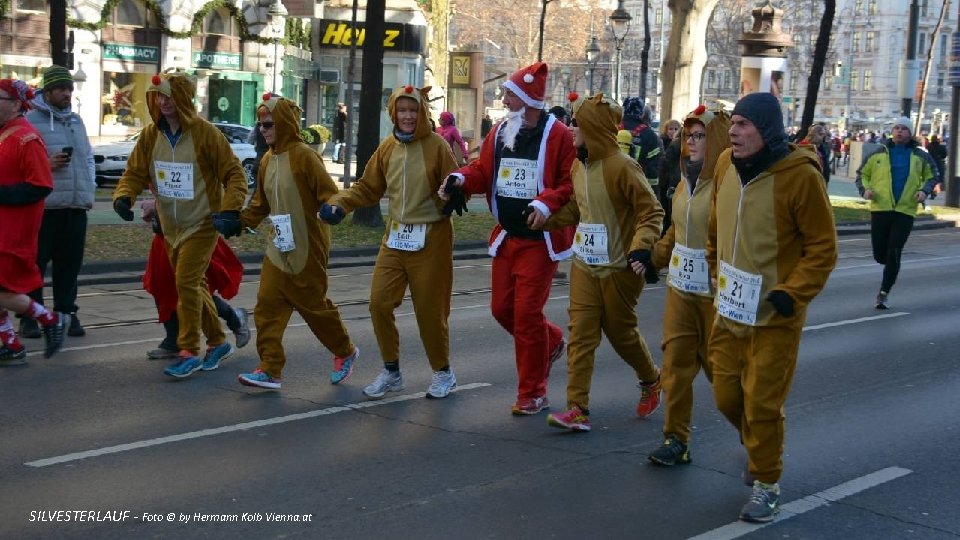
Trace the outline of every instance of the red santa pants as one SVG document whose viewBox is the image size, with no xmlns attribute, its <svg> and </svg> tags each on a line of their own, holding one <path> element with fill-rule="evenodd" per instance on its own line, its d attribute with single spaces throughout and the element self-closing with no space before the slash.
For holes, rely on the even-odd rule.
<svg viewBox="0 0 960 540">
<path fill-rule="evenodd" d="M 543 311 L 550 292 L 557 263 L 551 260 L 544 241 L 513 238 L 506 238 L 500 246 L 492 266 L 492 287 L 491 310 L 494 317 L 502 327 L 514 337 L 519 399 L 544 396 L 546 392 L 546 377 L 548 369 L 548 356 L 558 345 L 562 339 L 562 330 L 548 321 Z"/>
</svg>

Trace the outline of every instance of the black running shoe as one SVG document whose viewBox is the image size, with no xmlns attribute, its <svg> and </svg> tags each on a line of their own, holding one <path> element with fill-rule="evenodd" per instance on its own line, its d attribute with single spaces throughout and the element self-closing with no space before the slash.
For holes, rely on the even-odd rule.
<svg viewBox="0 0 960 540">
<path fill-rule="evenodd" d="M 27 362 L 26 357 L 27 351 L 23 346 L 18 350 L 14 350 L 4 346 L 0 346 L 0 367 L 16 366 L 25 365 Z"/>
<path fill-rule="evenodd" d="M 672 435 L 669 435 L 658 449 L 651 453 L 648 457 L 651 462 L 657 465 L 666 466 L 672 466 L 676 464 L 687 464 L 691 462 L 688 446 Z"/>
<path fill-rule="evenodd" d="M 21 338 L 41 338 L 41 333 L 38 323 L 34 319 L 23 317 L 20 321 L 19 334 Z"/>
<path fill-rule="evenodd" d="M 67 331 L 67 335 L 73 337 L 77 337 L 84 336 L 86 333 L 77 316 L 75 313 L 70 315 L 70 322 Z"/>
<path fill-rule="evenodd" d="M 880 310 L 884 310 L 888 309 L 887 302 L 888 293 L 882 291 L 876 296 L 875 308 Z"/>
<path fill-rule="evenodd" d="M 62 346 L 64 339 L 66 325 L 64 320 L 67 315 L 57 312 L 57 319 L 55 323 L 42 327 L 42 332 L 45 339 L 45 348 L 44 357 L 49 358 L 55 354 Z"/>
</svg>

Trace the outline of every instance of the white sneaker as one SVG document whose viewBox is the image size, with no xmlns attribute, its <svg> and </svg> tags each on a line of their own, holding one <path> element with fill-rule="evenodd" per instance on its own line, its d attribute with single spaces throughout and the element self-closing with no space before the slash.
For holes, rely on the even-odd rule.
<svg viewBox="0 0 960 540">
<path fill-rule="evenodd" d="M 432 376 L 432 381 L 426 392 L 426 398 L 439 399 L 446 397 L 456 386 L 456 378 L 451 368 L 446 371 L 435 371 Z"/>
<path fill-rule="evenodd" d="M 392 372 L 384 368 L 372 383 L 364 388 L 363 393 L 368 397 L 377 399 L 382 397 L 388 392 L 396 392 L 404 389 L 404 385 L 402 375 L 399 371 Z"/>
</svg>

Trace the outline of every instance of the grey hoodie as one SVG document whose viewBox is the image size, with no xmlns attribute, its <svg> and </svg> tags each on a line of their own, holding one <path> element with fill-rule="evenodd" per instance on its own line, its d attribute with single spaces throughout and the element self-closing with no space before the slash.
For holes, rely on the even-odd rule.
<svg viewBox="0 0 960 540">
<path fill-rule="evenodd" d="M 80 116 L 72 112 L 70 107 L 58 109 L 47 103 L 42 89 L 31 102 L 32 109 L 25 116 L 42 137 L 49 156 L 61 152 L 64 147 L 73 147 L 73 154 L 68 166 L 53 170 L 54 189 L 45 199 L 45 209 L 63 209 L 68 208 L 91 209 L 94 203 L 95 181 L 95 169 L 93 153 L 84 124 Z"/>
</svg>

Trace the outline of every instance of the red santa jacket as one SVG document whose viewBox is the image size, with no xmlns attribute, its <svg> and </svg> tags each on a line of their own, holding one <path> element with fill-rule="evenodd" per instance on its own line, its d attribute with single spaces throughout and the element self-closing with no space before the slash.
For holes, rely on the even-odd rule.
<svg viewBox="0 0 960 540">
<path fill-rule="evenodd" d="M 569 200 L 573 192 L 573 187 L 570 172 L 576 153 L 572 137 L 567 128 L 552 115 L 548 115 L 548 119 L 544 128 L 545 141 L 541 141 L 538 159 L 537 175 L 539 192 L 531 204 L 548 217 L 563 207 Z M 494 257 L 506 234 L 500 223 L 496 201 L 497 177 L 495 152 L 498 145 L 502 145 L 498 137 L 503 124 L 501 120 L 488 134 L 482 145 L 479 158 L 454 172 L 464 178 L 463 190 L 468 194 L 484 193 L 491 211 L 497 221 L 489 239 L 489 254 Z M 575 227 L 570 226 L 543 233 L 551 260 L 558 261 L 568 258 L 572 253 L 572 243 Z"/>
</svg>

